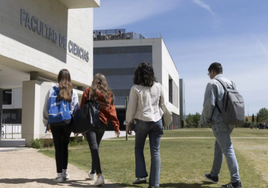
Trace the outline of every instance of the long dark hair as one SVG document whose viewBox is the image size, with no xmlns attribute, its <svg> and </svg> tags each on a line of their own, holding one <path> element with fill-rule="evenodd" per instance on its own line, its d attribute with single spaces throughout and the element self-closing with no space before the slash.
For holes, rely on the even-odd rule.
<svg viewBox="0 0 268 188">
<path fill-rule="evenodd" d="M 58 80 L 60 92 L 59 91 L 58 98 L 60 100 L 65 100 L 69 102 L 73 101 L 72 100 L 72 91 L 73 87 L 71 81 L 71 77 L 69 71 L 66 69 L 62 69 L 58 74 Z"/>
<path fill-rule="evenodd" d="M 104 75 L 100 73 L 97 73 L 94 77 L 92 84 L 89 91 L 90 93 L 90 98 L 93 100 L 97 100 L 98 96 L 97 94 L 97 90 L 98 90 L 105 96 L 105 100 L 108 105 L 109 103 L 109 99 L 111 94 L 112 96 L 112 101 L 111 103 L 113 106 L 114 102 L 114 96 L 111 89 L 108 86 L 107 80 L 106 79 Z"/>
<path fill-rule="evenodd" d="M 156 79 L 154 75 L 154 71 L 152 66 L 148 63 L 147 62 L 143 62 L 139 64 L 134 73 L 134 77 L 133 82 L 134 84 L 146 86 L 150 87 L 153 86 L 154 82 L 156 82 Z"/>
</svg>

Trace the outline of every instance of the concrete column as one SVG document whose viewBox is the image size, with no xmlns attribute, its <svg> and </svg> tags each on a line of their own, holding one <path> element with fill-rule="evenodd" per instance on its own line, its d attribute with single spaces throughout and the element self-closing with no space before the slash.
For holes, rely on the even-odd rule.
<svg viewBox="0 0 268 188">
<path fill-rule="evenodd" d="M 31 141 L 37 138 L 39 138 L 40 121 L 40 85 L 36 82 L 38 81 L 32 80 L 34 81 L 25 81 L 23 82 L 22 95 L 22 136 L 25 140 L 25 145 L 27 146 L 31 146 Z"/>
<path fill-rule="evenodd" d="M 0 89 L 0 134 L 2 134 L 2 117 L 3 111 L 2 111 L 3 97 L 3 91 L 4 90 Z M 0 135 L 0 142 L 2 138 Z"/>
</svg>

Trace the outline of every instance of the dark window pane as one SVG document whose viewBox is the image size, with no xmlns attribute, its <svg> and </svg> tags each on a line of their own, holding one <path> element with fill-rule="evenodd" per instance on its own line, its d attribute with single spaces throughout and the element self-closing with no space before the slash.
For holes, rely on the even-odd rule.
<svg viewBox="0 0 268 188">
<path fill-rule="evenodd" d="M 173 83 L 172 85 L 173 80 L 171 79 L 169 79 L 169 102 L 172 103 L 173 103 L 173 99 L 172 101 L 173 95 L 172 96 L 173 93 L 173 86 L 172 88 Z"/>
<path fill-rule="evenodd" d="M 22 110 L 20 109 L 3 109 L 2 123 L 5 124 L 21 124 Z"/>
<path fill-rule="evenodd" d="M 12 90 L 3 90 L 3 105 L 11 105 L 12 103 Z"/>
<path fill-rule="evenodd" d="M 134 75 L 135 68 L 118 68 L 100 69 L 96 68 L 95 70 L 94 68 L 94 75 L 98 73 L 101 73 L 105 75 L 105 76 L 112 75 L 118 76 L 121 75 Z"/>
<path fill-rule="evenodd" d="M 105 54 L 116 54 L 135 53 L 152 53 L 152 46 L 130 46 L 126 47 L 108 47 L 98 48 L 94 48 L 94 55 Z"/>
</svg>

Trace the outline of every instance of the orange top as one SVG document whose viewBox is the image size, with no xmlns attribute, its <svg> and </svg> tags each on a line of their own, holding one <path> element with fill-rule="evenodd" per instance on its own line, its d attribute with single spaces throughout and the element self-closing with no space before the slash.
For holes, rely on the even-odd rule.
<svg viewBox="0 0 268 188">
<path fill-rule="evenodd" d="M 104 95 L 99 91 L 97 89 L 97 93 L 98 97 L 97 100 L 100 105 L 99 112 L 100 119 L 103 123 L 107 125 L 108 123 L 108 119 L 113 123 L 114 129 L 115 131 L 119 131 L 119 121 L 117 117 L 117 115 L 114 104 L 111 104 L 112 99 L 114 94 L 110 93 L 109 104 L 107 105 L 105 101 Z M 80 109 L 84 103 L 85 104 L 86 101 L 89 97 L 89 87 L 84 90 L 80 106 Z"/>
</svg>

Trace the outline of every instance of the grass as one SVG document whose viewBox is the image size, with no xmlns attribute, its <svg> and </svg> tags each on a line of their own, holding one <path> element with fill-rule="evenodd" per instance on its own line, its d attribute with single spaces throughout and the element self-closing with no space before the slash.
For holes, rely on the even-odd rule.
<svg viewBox="0 0 268 188">
<path fill-rule="evenodd" d="M 213 134 L 211 129 L 182 129 L 184 130 L 165 131 L 161 143 L 161 167 L 160 186 L 174 188 L 203 188 L 220 187 L 220 184 L 228 183 L 230 180 L 229 173 L 225 160 L 222 166 L 222 170 L 220 176 L 219 184 L 211 184 L 205 181 L 203 177 L 205 173 L 209 173 L 213 162 L 214 142 Z M 268 139 L 256 139 L 256 137 L 268 137 L 268 130 L 235 129 L 232 135 L 234 146 L 240 169 L 240 174 L 242 182 L 244 188 L 268 188 L 268 148 L 267 143 Z M 113 182 L 116 182 L 123 187 L 148 187 L 148 185 L 133 185 L 132 182 L 135 177 L 134 148 L 134 141 L 130 136 L 128 141 L 122 139 L 102 140 L 100 147 L 100 151 L 101 165 L 104 177 Z M 84 170 L 89 171 L 91 164 L 90 152 L 87 143 L 69 147 L 69 162 Z M 149 142 L 147 140 L 144 151 L 148 173 L 150 168 Z M 46 148 L 39 151 L 54 158 L 54 148 Z M 209 139 L 204 139 L 205 136 Z"/>
</svg>

